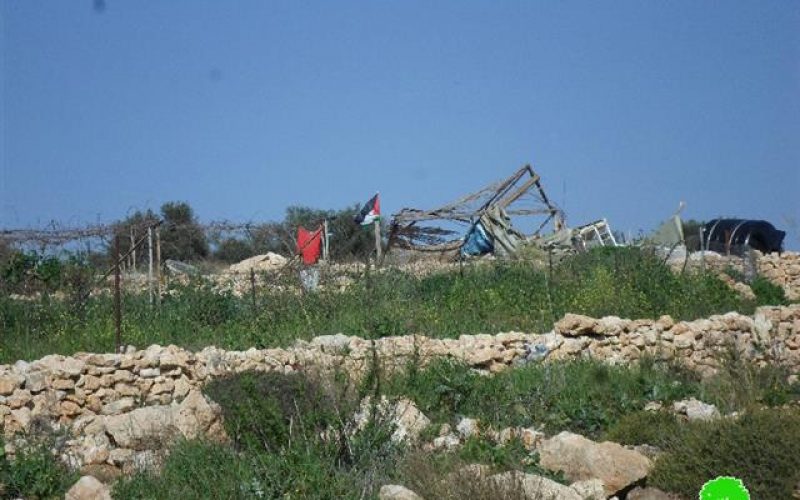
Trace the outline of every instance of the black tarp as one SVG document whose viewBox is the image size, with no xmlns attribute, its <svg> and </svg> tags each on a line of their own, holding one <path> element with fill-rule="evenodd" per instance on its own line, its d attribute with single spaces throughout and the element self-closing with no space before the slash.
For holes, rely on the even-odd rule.
<svg viewBox="0 0 800 500">
<path fill-rule="evenodd" d="M 721 245 L 727 247 L 749 247 L 760 251 L 764 253 L 779 252 L 783 251 L 783 242 L 786 232 L 777 229 L 769 222 L 762 220 L 730 219 L 714 219 L 705 224 L 703 231 L 705 248 L 713 249 Z"/>
</svg>

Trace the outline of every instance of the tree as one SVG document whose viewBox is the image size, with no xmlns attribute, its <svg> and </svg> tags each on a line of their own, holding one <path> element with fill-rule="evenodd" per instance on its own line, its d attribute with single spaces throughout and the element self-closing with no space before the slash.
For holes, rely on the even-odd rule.
<svg viewBox="0 0 800 500">
<path fill-rule="evenodd" d="M 195 217 L 194 212 L 190 205 L 185 202 L 166 202 L 161 207 L 161 213 L 163 220 L 161 232 L 161 249 L 163 258 L 185 261 L 190 261 L 205 258 L 209 255 L 209 245 L 205 234 Z"/>
<path fill-rule="evenodd" d="M 331 259 L 340 260 L 363 259 L 374 251 L 374 236 L 371 227 L 364 227 L 354 222 L 354 218 L 360 210 L 361 206 L 357 204 L 352 206 L 337 210 L 323 210 L 306 207 L 294 206 L 287 208 L 286 216 L 284 222 L 285 230 L 292 235 L 296 234 L 297 227 L 302 226 L 312 230 L 317 228 L 324 220 L 328 220 L 328 227 L 330 234 L 330 245 Z"/>
<path fill-rule="evenodd" d="M 151 210 L 137 211 L 114 225 L 114 236 L 119 238 L 120 248 L 120 254 L 125 255 L 130 251 L 132 244 L 138 242 L 147 236 L 147 229 L 161 221 L 161 245 L 162 259 L 184 260 L 188 261 L 207 257 L 209 252 L 208 242 L 203 229 L 196 220 L 193 210 L 187 202 L 168 202 L 161 205 L 160 216 Z M 145 256 L 148 247 L 144 244 L 139 247 L 137 255 L 137 261 L 141 262 L 140 257 Z M 113 261 L 114 244 L 113 239 L 109 244 L 108 250 L 109 260 Z"/>
<path fill-rule="evenodd" d="M 219 243 L 213 256 L 218 260 L 228 263 L 236 263 L 255 255 L 253 248 L 249 241 L 242 240 L 237 238 L 226 238 Z"/>
<path fill-rule="evenodd" d="M 147 227 L 156 224 L 159 220 L 159 216 L 149 209 L 144 212 L 138 210 L 131 215 L 113 225 L 113 238 L 108 244 L 107 255 L 108 253 L 108 265 L 113 265 L 114 253 L 114 238 L 118 238 L 120 247 L 120 255 L 126 255 L 130 250 L 132 246 L 131 238 L 136 243 L 147 234 Z"/>
</svg>

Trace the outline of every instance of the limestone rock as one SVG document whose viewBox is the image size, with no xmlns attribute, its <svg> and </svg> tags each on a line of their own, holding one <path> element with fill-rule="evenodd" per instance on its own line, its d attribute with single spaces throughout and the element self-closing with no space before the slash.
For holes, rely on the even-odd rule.
<svg viewBox="0 0 800 500">
<path fill-rule="evenodd" d="M 176 430 L 173 424 L 171 412 L 164 406 L 153 406 L 151 407 L 139 408 L 129 412 L 105 417 L 105 425 L 107 433 L 110 434 L 117 446 L 137 450 L 160 448 L 176 434 Z"/>
<path fill-rule="evenodd" d="M 592 479 L 590 480 L 578 481 L 571 484 L 570 488 L 574 490 L 583 500 L 604 500 L 608 497 L 605 492 L 603 482 L 598 479 Z"/>
<path fill-rule="evenodd" d="M 457 425 L 456 429 L 462 438 L 467 439 L 471 437 L 476 437 L 480 435 L 479 423 L 476 419 L 466 418 L 462 418 Z"/>
<path fill-rule="evenodd" d="M 641 487 L 636 487 L 629 492 L 627 498 L 629 500 L 673 500 L 676 498 L 656 488 L 650 487 L 643 488 Z"/>
<path fill-rule="evenodd" d="M 385 485 L 381 487 L 378 496 L 379 500 L 422 500 L 422 497 L 411 490 L 400 485 Z"/>
<path fill-rule="evenodd" d="M 209 402 L 200 390 L 193 390 L 187 396 L 173 412 L 172 420 L 174 425 L 186 439 L 193 439 L 202 435 L 219 417 L 221 410 L 218 405 Z"/>
<path fill-rule="evenodd" d="M 170 346 L 166 351 L 161 354 L 160 359 L 160 365 L 161 369 L 166 370 L 177 368 L 186 369 L 189 363 L 189 355 L 184 351 L 174 346 Z"/>
<path fill-rule="evenodd" d="M 713 420 L 720 418 L 720 413 L 717 408 L 713 405 L 705 403 L 694 398 L 689 398 L 691 399 L 675 402 L 673 405 L 673 411 L 677 414 L 686 416 L 689 421 L 702 420 L 706 421 Z"/>
<path fill-rule="evenodd" d="M 105 433 L 100 433 L 92 435 L 85 436 L 81 439 L 80 448 L 82 452 L 82 459 L 83 463 L 88 465 L 97 464 L 101 464 L 108 460 L 111 446 L 111 444 Z"/>
<path fill-rule="evenodd" d="M 338 333 L 333 335 L 328 335 L 318 336 L 312 339 L 310 343 L 311 346 L 319 347 L 323 352 L 337 354 L 343 354 L 349 349 L 351 338 L 341 333 Z"/>
<path fill-rule="evenodd" d="M 561 471 L 570 481 L 580 481 L 598 478 L 603 482 L 605 492 L 609 496 L 646 477 L 652 465 L 651 461 L 640 453 L 625 448 L 617 443 L 607 442 L 597 443 L 577 434 L 563 432 L 542 442 L 539 448 L 541 466 L 554 472 Z"/>
<path fill-rule="evenodd" d="M 13 394 L 16 389 L 20 388 L 25 380 L 24 378 L 18 375 L 12 374 L 9 374 L 0 376 L 0 396 L 5 396 Z"/>
<path fill-rule="evenodd" d="M 257 272 L 262 271 L 268 271 L 282 268 L 287 263 L 287 258 L 279 254 L 268 252 L 266 254 L 258 255 L 244 260 L 229 267 L 229 272 L 234 273 L 248 273 L 252 270 Z"/>
<path fill-rule="evenodd" d="M 378 418 L 391 424 L 395 429 L 392 435 L 392 441 L 396 442 L 411 441 L 417 440 L 421 432 L 430 424 L 430 420 L 409 400 L 404 398 L 393 402 L 389 401 L 385 396 L 381 396 L 374 413 Z M 359 410 L 354 417 L 356 429 L 363 429 L 369 422 L 369 418 L 373 413 L 371 406 L 373 404 L 370 397 L 366 397 L 362 402 Z"/>
<path fill-rule="evenodd" d="M 93 476 L 86 475 L 82 477 L 69 489 L 65 495 L 65 500 L 111 500 L 111 496 L 110 489 Z"/>
<path fill-rule="evenodd" d="M 105 464 L 92 464 L 83 466 L 79 472 L 83 475 L 92 476 L 105 484 L 111 484 L 122 476 L 123 472 L 120 468 L 113 465 Z"/>
<path fill-rule="evenodd" d="M 47 376 L 45 372 L 41 371 L 30 371 L 25 374 L 25 388 L 31 392 L 35 393 L 43 391 L 47 386 Z"/>
<path fill-rule="evenodd" d="M 133 398 L 127 397 L 109 403 L 103 406 L 101 413 L 104 415 L 118 415 L 129 411 L 135 408 L 136 404 Z"/>
<path fill-rule="evenodd" d="M 457 447 L 461 444 L 460 439 L 456 435 L 451 433 L 443 436 L 440 436 L 434 439 L 432 444 L 434 449 L 439 450 L 451 450 Z"/>
<path fill-rule="evenodd" d="M 49 355 L 41 359 L 35 363 L 36 367 L 48 372 L 55 378 L 78 378 L 83 372 L 86 366 L 85 362 L 72 357 L 66 357 L 59 355 Z"/>
<path fill-rule="evenodd" d="M 521 490 L 525 497 L 531 499 L 583 500 L 577 491 L 571 488 L 544 477 L 533 474 L 529 474 L 516 471 L 511 471 L 494 475 L 489 478 L 501 491 L 499 493 L 508 493 Z"/>
<path fill-rule="evenodd" d="M 563 318 L 554 324 L 554 331 L 558 334 L 566 336 L 578 336 L 593 333 L 596 327 L 597 320 L 587 316 L 571 313 L 567 313 Z"/>
</svg>

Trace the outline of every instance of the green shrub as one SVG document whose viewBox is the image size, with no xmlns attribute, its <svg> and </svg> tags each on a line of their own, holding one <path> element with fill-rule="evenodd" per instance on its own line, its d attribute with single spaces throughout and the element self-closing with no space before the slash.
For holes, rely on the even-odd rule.
<svg viewBox="0 0 800 500">
<path fill-rule="evenodd" d="M 337 422 L 333 399 L 305 375 L 290 374 L 247 372 L 213 380 L 203 390 L 213 400 L 221 405 L 226 431 L 240 449 L 276 451 L 287 445 L 294 434 L 307 437 L 316 436 Z"/>
<path fill-rule="evenodd" d="M 171 449 L 162 469 L 158 472 L 140 472 L 115 484 L 113 494 L 114 499 L 164 499 L 168 498 L 195 499 L 217 498 L 222 499 L 254 498 L 258 496 L 259 483 L 248 463 L 228 447 L 197 441 L 176 443 Z"/>
<path fill-rule="evenodd" d="M 791 498 L 793 488 L 800 480 L 800 415 L 797 411 L 763 410 L 746 413 L 736 420 L 731 419 L 685 424 L 686 428 L 672 444 L 667 452 L 657 460 L 655 466 L 648 479 L 648 483 L 665 490 L 677 493 L 687 497 L 695 497 L 705 482 L 719 476 L 726 475 L 741 478 L 753 498 Z"/>
<path fill-rule="evenodd" d="M 604 439 L 626 445 L 634 445 L 647 444 L 661 448 L 667 446 L 680 434 L 682 429 L 681 424 L 674 415 L 666 411 L 638 411 L 623 416 L 605 432 Z"/>
<path fill-rule="evenodd" d="M 78 478 L 77 474 L 68 470 L 52 453 L 46 443 L 37 443 L 25 448 L 18 449 L 13 460 L 7 460 L 4 454 L 4 448 L 0 441 L 0 498 L 61 498 L 66 491 Z"/>
<path fill-rule="evenodd" d="M 544 426 L 548 431 L 557 432 L 568 430 L 596 437 L 623 415 L 642 409 L 647 402 L 653 400 L 670 401 L 700 394 L 699 382 L 690 374 L 676 368 L 662 367 L 646 362 L 633 366 L 612 366 L 596 361 L 572 361 L 555 363 L 533 364 L 502 372 L 492 377 L 481 376 L 465 365 L 445 360 L 437 360 L 422 370 L 410 369 L 386 382 L 384 390 L 391 394 L 409 396 L 427 416 L 438 422 L 454 421 L 459 414 L 483 420 L 496 428 L 511 426 Z"/>
<path fill-rule="evenodd" d="M 767 279 L 761 276 L 757 276 L 750 285 L 751 288 L 756 297 L 756 302 L 758 306 L 767 305 L 771 305 L 775 306 L 780 305 L 787 305 L 788 301 L 785 295 L 783 288 L 773 283 Z"/>
<path fill-rule="evenodd" d="M 796 382 L 792 384 L 788 382 L 790 373 L 786 367 L 771 365 L 760 367 L 741 357 L 740 353 L 732 347 L 719 354 L 720 366 L 716 374 L 704 381 L 701 400 L 717 405 L 723 412 L 737 411 L 765 405 L 770 406 L 780 406 L 800 399 L 800 383 Z"/>
<path fill-rule="evenodd" d="M 393 428 L 376 413 L 359 432 L 353 432 L 348 424 L 358 405 L 353 393 L 337 376 L 328 385 L 304 374 L 252 373 L 248 372 L 213 381 L 204 389 L 222 408 L 226 430 L 240 454 L 239 460 L 248 463 L 251 475 L 265 498 L 290 497 L 341 498 L 360 497 L 362 492 L 372 492 L 387 480 L 402 449 L 390 441 Z"/>
</svg>

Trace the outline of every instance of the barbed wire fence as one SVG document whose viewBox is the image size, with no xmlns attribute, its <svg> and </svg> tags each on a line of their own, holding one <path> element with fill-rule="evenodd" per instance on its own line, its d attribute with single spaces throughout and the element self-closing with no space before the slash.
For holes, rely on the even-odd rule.
<svg viewBox="0 0 800 500">
<path fill-rule="evenodd" d="M 220 221 L 192 225 L 167 224 L 156 218 L 122 226 L 118 223 L 88 225 L 84 227 L 64 227 L 54 223 L 42 229 L 0 230 L 0 293 L 15 301 L 32 303 L 31 314 L 47 314 L 46 309 L 54 300 L 67 306 L 71 315 L 80 318 L 93 300 L 106 298 L 102 310 L 113 326 L 113 349 L 119 352 L 126 343 L 126 314 L 160 315 L 164 303 L 172 304 L 176 295 L 198 287 L 214 293 L 236 297 L 245 315 L 254 319 L 270 314 L 271 300 L 289 300 L 289 305 L 308 315 L 303 297 L 317 290 L 343 291 L 352 286 L 373 286 L 375 274 L 400 272 L 418 277 L 441 271 L 457 272 L 463 277 L 487 262 L 502 262 L 492 258 L 462 259 L 458 252 L 422 253 L 395 248 L 379 259 L 372 241 L 371 228 L 359 228 L 347 237 L 338 239 L 335 251 L 315 265 L 304 265 L 296 249 L 296 228 L 281 223 L 253 221 L 244 222 Z M 730 247 L 726 248 L 707 248 L 726 258 L 713 260 L 704 253 L 700 262 L 687 254 L 682 271 L 699 270 L 740 273 L 751 280 L 757 266 L 755 255 L 746 248 Z M 190 226 L 200 230 L 215 252 L 187 263 L 170 258 L 171 248 L 165 248 L 165 236 Z M 505 262 L 511 265 L 537 266 L 547 278 L 550 289 L 555 268 L 565 256 L 562 252 L 532 247 Z M 266 255 L 261 261 L 245 265 L 216 258 L 220 245 L 227 240 L 258 242 L 267 239 L 270 244 L 250 245 L 248 257 Z M 205 312 L 206 303 L 197 301 L 198 314 L 215 314 L 214 304 Z M 284 293 L 286 299 L 277 299 L 275 293 Z M 219 318 L 209 317 L 211 323 L 219 322 Z"/>
<path fill-rule="evenodd" d="M 296 228 L 270 222 L 247 222 L 217 221 L 201 224 L 165 224 L 160 218 L 124 225 L 117 223 L 88 225 L 83 227 L 66 227 L 53 222 L 44 228 L 0 229 L 0 292 L 15 300 L 32 302 L 43 297 L 68 303 L 75 311 L 83 310 L 92 298 L 112 295 L 116 351 L 124 345 L 123 320 L 125 297 L 147 295 L 150 306 L 157 310 L 165 299 L 179 286 L 201 282 L 222 293 L 230 293 L 248 300 L 255 315 L 261 308 L 259 297 L 265 289 L 294 290 L 301 295 L 317 289 L 341 289 L 369 278 L 379 265 L 376 249 L 365 245 L 364 240 L 371 240 L 370 229 L 357 230 L 347 238 L 339 241 L 336 251 L 314 266 L 303 265 L 296 248 Z M 253 243 L 251 253 L 269 247 L 264 253 L 269 257 L 248 267 L 215 259 L 213 253 L 189 263 L 168 258 L 170 253 L 164 242 L 163 235 L 189 227 L 201 230 L 205 240 L 217 247 L 225 240 L 250 241 L 269 239 L 270 243 L 262 248 Z M 427 272 L 431 266 L 427 257 L 416 261 L 395 251 L 388 259 L 381 259 L 380 266 L 386 269 L 397 267 L 416 274 Z"/>
</svg>

